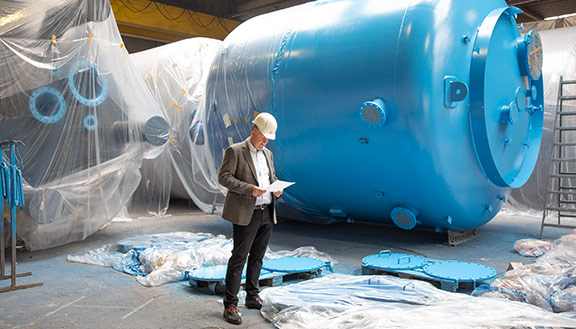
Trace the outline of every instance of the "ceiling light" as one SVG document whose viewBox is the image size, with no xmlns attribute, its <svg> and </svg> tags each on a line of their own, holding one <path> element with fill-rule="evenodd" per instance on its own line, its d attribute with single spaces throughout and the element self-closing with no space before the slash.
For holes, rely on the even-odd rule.
<svg viewBox="0 0 576 329">
<path fill-rule="evenodd" d="M 544 20 L 553 20 L 569 17 L 576 16 L 576 13 L 570 13 L 572 14 L 567 14 L 563 15 L 550 17 L 544 18 Z"/>
</svg>

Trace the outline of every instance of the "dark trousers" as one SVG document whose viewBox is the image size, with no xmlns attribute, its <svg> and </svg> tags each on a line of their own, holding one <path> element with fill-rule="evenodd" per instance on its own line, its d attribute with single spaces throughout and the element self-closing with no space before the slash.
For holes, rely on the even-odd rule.
<svg viewBox="0 0 576 329">
<path fill-rule="evenodd" d="M 246 284 L 245 288 L 248 299 L 257 297 L 259 292 L 259 279 L 262 262 L 264 256 L 267 248 L 273 225 L 272 220 L 272 207 L 268 206 L 263 210 L 255 210 L 250 223 L 246 226 L 242 226 L 233 224 L 233 246 L 232 255 L 228 262 L 227 271 L 225 281 L 226 291 L 224 299 L 224 304 L 225 308 L 238 304 L 238 293 L 241 285 L 242 273 L 247 257 L 248 261 L 246 272 Z"/>
</svg>

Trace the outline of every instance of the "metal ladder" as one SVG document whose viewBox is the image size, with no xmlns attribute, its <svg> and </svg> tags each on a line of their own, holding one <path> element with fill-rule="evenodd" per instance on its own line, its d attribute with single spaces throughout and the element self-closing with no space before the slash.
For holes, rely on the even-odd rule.
<svg viewBox="0 0 576 329">
<path fill-rule="evenodd" d="M 564 95 L 564 86 L 576 84 L 576 80 L 564 80 L 561 75 L 558 87 L 558 95 L 554 118 L 554 124 L 552 136 L 553 143 L 551 152 L 544 211 L 543 212 L 540 234 L 540 240 L 543 236 L 544 227 L 576 228 L 576 106 L 571 105 L 576 103 L 576 95 Z M 558 218 L 552 222 L 547 222 L 549 212 L 556 212 Z M 566 107 L 570 107 L 567 111 Z M 565 219 L 564 223 L 561 219 Z"/>
</svg>

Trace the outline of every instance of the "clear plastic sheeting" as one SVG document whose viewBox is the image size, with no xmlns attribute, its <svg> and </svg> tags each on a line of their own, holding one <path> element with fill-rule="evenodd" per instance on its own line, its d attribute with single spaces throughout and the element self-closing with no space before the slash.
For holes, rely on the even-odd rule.
<svg viewBox="0 0 576 329">
<path fill-rule="evenodd" d="M 506 207 L 513 209 L 524 211 L 531 209 L 543 210 L 548 179 L 553 137 L 554 115 L 556 111 L 560 75 L 566 80 L 576 80 L 576 26 L 549 30 L 539 31 L 541 37 L 544 61 L 542 68 L 542 74 L 544 78 L 544 117 L 542 143 L 536 166 L 528 182 L 519 189 L 513 190 L 508 200 Z M 562 164 L 564 172 L 576 172 L 576 162 L 566 162 Z M 563 142 L 576 143 L 576 133 L 563 133 Z M 576 95 L 576 85 L 569 85 L 564 87 L 564 95 Z M 573 148 L 564 148 L 563 157 L 576 157 L 576 153 Z M 576 110 L 575 102 L 564 102 L 564 111 L 572 111 Z M 563 126 L 576 126 L 575 118 L 564 117 Z M 562 179 L 569 186 L 576 187 L 576 179 Z"/>
<path fill-rule="evenodd" d="M 169 127 L 158 106 L 130 59 L 121 39 L 109 2 L 105 0 L 25 0 L 21 1 L 0 1 L 0 139 L 21 140 L 26 144 L 20 149 L 24 164 L 23 171 L 25 197 L 27 201 L 27 213 L 19 215 L 18 232 L 30 250 L 44 249 L 83 239 L 100 229 L 125 210 L 126 205 L 141 180 L 139 168 L 144 157 L 152 157 L 161 152 L 168 139 Z"/>
<path fill-rule="evenodd" d="M 165 283 L 183 280 L 185 271 L 197 267 L 210 264 L 225 264 L 230 255 L 232 245 L 232 241 L 223 235 L 205 238 L 196 242 L 167 244 L 162 246 L 152 246 L 141 251 L 139 259 L 141 264 L 141 271 L 148 274 L 144 276 L 141 275 L 137 277 L 138 282 L 146 286 L 156 286 Z"/>
<path fill-rule="evenodd" d="M 73 262 L 112 267 L 117 270 L 137 276 L 137 281 L 146 286 L 156 286 L 167 283 L 184 280 L 186 272 L 202 266 L 225 265 L 230 257 L 233 244 L 232 239 L 228 239 L 223 235 L 215 236 L 209 233 L 174 232 L 154 235 L 134 237 L 122 240 L 114 245 L 107 245 L 82 255 L 69 255 L 66 260 Z M 264 259 L 284 257 L 308 257 L 320 259 L 327 262 L 335 263 L 330 256 L 317 250 L 313 247 L 305 246 L 291 251 L 287 250 L 273 252 L 268 248 Z"/>
<path fill-rule="evenodd" d="M 543 252 L 542 256 L 537 259 L 535 263 L 525 265 L 509 271 L 490 285 L 479 286 L 472 295 L 502 298 L 532 304 L 552 312 L 576 312 L 576 230 L 550 243 L 538 240 L 519 240 L 514 247 L 520 252 L 538 250 Z"/>
<path fill-rule="evenodd" d="M 552 248 L 553 243 L 549 241 L 545 241 L 534 239 L 522 239 L 514 242 L 514 248 L 520 255 L 524 256 L 533 257 L 537 257 L 542 256 L 546 252 Z"/>
<path fill-rule="evenodd" d="M 576 17 L 572 16 L 573 17 L 565 17 L 553 20 L 543 20 L 539 21 L 527 22 L 523 23 L 525 31 L 534 30 L 540 31 L 552 29 L 564 28 L 569 27 L 576 26 Z"/>
<path fill-rule="evenodd" d="M 273 322 L 276 327 L 284 329 L 293 328 L 457 328 L 531 328 L 554 327 L 576 327 L 576 320 L 540 309 L 531 305 L 504 300 L 471 296 L 443 291 L 426 282 L 399 278 L 390 276 L 357 276 L 334 274 L 290 285 L 264 289 L 260 294 L 265 304 L 261 311 L 264 317 Z"/>
<path fill-rule="evenodd" d="M 161 156 L 144 162 L 142 170 L 142 183 L 135 195 L 133 206 L 144 206 L 148 212 L 163 215 L 167 210 L 170 197 L 190 199 L 204 212 L 220 211 L 224 198 L 216 179 L 218 166 L 214 164 L 210 152 L 205 146 L 205 133 L 201 121 L 196 120 L 192 125 L 193 118 L 198 115 L 204 98 L 206 81 L 213 61 L 223 41 L 207 38 L 192 38 L 129 55 L 135 64 L 161 108 L 171 127 L 169 146 Z"/>
<path fill-rule="evenodd" d="M 125 253 L 118 251 L 116 246 L 110 245 L 106 245 L 102 247 L 91 251 L 84 255 L 69 255 L 67 258 L 68 261 L 101 266 L 112 267 L 117 264 L 124 264 L 129 263 L 133 255 L 127 252 Z"/>
</svg>

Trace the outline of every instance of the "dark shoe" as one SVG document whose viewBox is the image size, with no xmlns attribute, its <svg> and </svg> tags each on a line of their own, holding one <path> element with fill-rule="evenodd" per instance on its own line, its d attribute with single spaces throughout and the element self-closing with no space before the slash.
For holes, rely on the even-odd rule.
<svg viewBox="0 0 576 329">
<path fill-rule="evenodd" d="M 253 298 L 247 299 L 245 304 L 246 308 L 251 309 L 256 309 L 260 310 L 262 307 L 263 303 L 260 297 L 255 297 L 257 298 Z"/>
<path fill-rule="evenodd" d="M 229 307 L 224 309 L 224 311 L 223 315 L 226 321 L 233 324 L 240 325 L 242 322 L 241 315 L 238 310 L 238 308 L 234 305 L 229 306 Z"/>
</svg>

